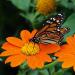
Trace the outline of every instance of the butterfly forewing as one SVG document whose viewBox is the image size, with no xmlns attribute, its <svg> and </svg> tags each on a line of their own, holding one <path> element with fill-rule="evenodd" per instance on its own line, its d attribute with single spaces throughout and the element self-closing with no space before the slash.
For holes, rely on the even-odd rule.
<svg viewBox="0 0 75 75">
<path fill-rule="evenodd" d="M 54 26 L 61 26 L 61 22 L 62 23 L 64 18 L 64 14 L 62 13 L 58 13 L 58 14 L 46 20 L 45 21 L 43 25 L 44 25 L 44 26 L 48 24 L 51 25 L 53 28 L 53 24 L 52 26 L 51 24 L 55 23 L 56 25 Z"/>
<path fill-rule="evenodd" d="M 63 18 L 64 18 L 62 13 L 58 13 L 56 16 L 52 17 L 47 20 L 46 21 L 43 25 L 44 25 L 35 35 L 32 39 L 33 42 L 38 43 L 45 43 L 43 44 L 47 43 L 45 44 L 52 43 L 59 43 L 63 38 L 64 34 L 66 34 L 69 30 L 70 29 L 65 27 L 61 28 L 61 24 L 63 20 Z"/>
</svg>

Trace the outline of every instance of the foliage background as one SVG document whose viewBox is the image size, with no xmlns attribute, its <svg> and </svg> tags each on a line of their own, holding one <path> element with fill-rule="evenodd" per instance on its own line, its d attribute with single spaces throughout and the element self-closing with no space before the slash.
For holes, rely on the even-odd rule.
<svg viewBox="0 0 75 75">
<path fill-rule="evenodd" d="M 0 44 L 1 46 L 2 41 L 3 43 L 5 39 L 8 35 L 9 36 L 16 34 L 14 33 L 18 31 L 16 30 L 19 29 L 19 31 L 23 29 L 29 29 L 29 25 L 24 18 L 19 15 L 19 9 L 18 9 L 10 2 L 6 0 L 0 0 L 0 42 L 1 40 Z M 16 74 L 18 70 L 18 68 L 12 68 L 8 65 L 4 65 L 4 62 L 1 63 L 0 61 L 0 75 L 16 75 Z"/>
<path fill-rule="evenodd" d="M 18 4 L 14 1 L 20 1 L 18 0 L 10 0 L 12 1 L 4 0 L 0 0 L 0 46 L 2 44 L 7 36 L 15 35 L 19 33 L 19 31 L 23 29 L 27 29 L 30 30 L 31 29 L 32 31 L 31 24 L 27 19 L 26 19 L 20 15 L 18 14 L 22 13 L 24 5 L 22 8 L 22 5 L 17 6 Z M 63 25 L 64 26 L 66 26 L 70 28 L 70 32 L 64 37 L 66 37 L 73 34 L 74 32 L 75 34 L 75 0 L 57 0 L 58 4 L 57 3 L 58 7 L 57 9 L 59 10 L 64 9 L 64 10 L 66 14 L 66 20 Z M 18 67 L 16 68 L 11 68 L 8 63 L 6 66 L 4 63 L 5 62 L 0 62 L 0 75 L 16 75 L 17 71 L 18 71 Z M 64 74 L 65 75 L 75 75 L 74 71 L 71 69 L 67 70 Z M 0 59 L 0 61 L 2 61 L 2 59 Z M 45 69 L 44 71 L 46 72 Z M 3 59 L 5 59 L 4 57 Z M 41 75 L 43 75 L 42 73 Z M 64 40 L 65 42 L 65 39 Z"/>
</svg>

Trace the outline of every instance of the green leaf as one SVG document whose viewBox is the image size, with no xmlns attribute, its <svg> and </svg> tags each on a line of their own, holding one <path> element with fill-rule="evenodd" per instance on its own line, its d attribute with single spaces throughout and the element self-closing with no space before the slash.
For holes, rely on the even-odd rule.
<svg viewBox="0 0 75 75">
<path fill-rule="evenodd" d="M 41 69 L 43 70 L 39 70 L 39 75 L 49 75 L 49 73 L 47 69 Z"/>
<path fill-rule="evenodd" d="M 52 75 L 56 74 L 55 73 L 55 66 L 51 66 L 50 68 L 49 66 L 49 73 Z"/>
<path fill-rule="evenodd" d="M 75 0 L 72 0 L 72 1 L 75 6 Z"/>
<path fill-rule="evenodd" d="M 24 62 L 20 67 L 20 69 L 24 69 L 28 68 L 27 62 Z"/>
<path fill-rule="evenodd" d="M 56 74 L 57 75 L 63 75 L 64 73 L 65 72 L 61 69 L 57 71 Z"/>
<path fill-rule="evenodd" d="M 38 70 L 29 70 L 27 75 L 38 75 Z"/>
<path fill-rule="evenodd" d="M 63 6 L 68 7 L 68 0 L 61 0 L 60 2 Z"/>
<path fill-rule="evenodd" d="M 73 35 L 75 32 L 75 13 L 72 13 L 72 15 L 68 17 L 68 19 L 66 21 L 63 25 L 65 27 L 69 27 L 70 28 L 70 32 L 65 35 L 64 38 L 64 42 L 67 36 L 69 36 Z"/>
<path fill-rule="evenodd" d="M 73 75 L 72 71 L 65 71 L 63 75 Z"/>
<path fill-rule="evenodd" d="M 28 11 L 30 4 L 31 0 L 10 0 L 12 3 L 13 4 L 18 8 L 25 11 Z"/>
<path fill-rule="evenodd" d="M 73 8 L 73 3 L 68 1 L 69 0 L 58 0 L 59 4 L 65 7 L 70 9 Z"/>
</svg>

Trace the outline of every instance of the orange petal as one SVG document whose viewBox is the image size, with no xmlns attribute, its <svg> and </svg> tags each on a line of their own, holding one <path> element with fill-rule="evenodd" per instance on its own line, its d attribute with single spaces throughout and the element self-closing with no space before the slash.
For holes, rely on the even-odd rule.
<svg viewBox="0 0 75 75">
<path fill-rule="evenodd" d="M 75 59 L 73 65 L 73 69 L 75 72 Z"/>
<path fill-rule="evenodd" d="M 74 40 L 75 38 L 75 33 L 74 35 Z"/>
<path fill-rule="evenodd" d="M 59 62 L 64 62 L 62 64 L 62 68 L 67 68 L 72 67 L 75 62 L 74 57 L 75 59 L 75 55 L 69 54 L 63 54 L 63 56 L 60 56 L 58 59 Z"/>
<path fill-rule="evenodd" d="M 67 42 L 67 43 L 73 47 L 75 47 L 75 38 L 71 36 L 69 36 L 69 38 L 68 36 L 66 40 Z"/>
<path fill-rule="evenodd" d="M 39 68 L 44 66 L 44 62 L 43 64 L 40 59 L 38 57 L 34 56 L 30 56 L 27 58 L 28 66 L 33 69 L 34 69 L 38 67 L 39 67 Z M 32 59 L 32 60 L 31 61 L 31 59 Z"/>
<path fill-rule="evenodd" d="M 9 50 L 13 52 L 14 50 L 19 51 L 20 51 L 20 48 L 13 45 L 7 42 L 6 42 L 2 45 L 2 49 L 7 50 Z"/>
<path fill-rule="evenodd" d="M 56 44 L 51 44 L 50 47 L 49 53 L 54 53 L 58 51 L 59 49 L 60 51 L 60 46 Z"/>
<path fill-rule="evenodd" d="M 47 62 L 52 62 L 52 60 L 49 55 L 44 55 L 41 57 L 42 61 Z"/>
<path fill-rule="evenodd" d="M 49 55 L 45 54 L 44 54 L 40 51 L 39 55 L 38 53 L 37 56 L 38 57 L 40 58 L 42 62 L 51 62 L 52 60 Z"/>
<path fill-rule="evenodd" d="M 34 37 L 35 33 L 36 35 L 37 30 L 36 29 L 32 31 L 31 34 L 31 38 Z"/>
<path fill-rule="evenodd" d="M 55 53 L 55 56 L 59 57 L 64 55 L 65 54 L 75 54 L 75 50 L 74 47 L 70 46 L 72 45 L 66 44 L 64 45 L 62 45 L 60 50 L 59 51 Z"/>
<path fill-rule="evenodd" d="M 23 41 L 25 43 L 29 41 L 30 37 L 31 36 L 29 31 L 27 30 L 22 30 L 20 34 L 21 38 Z"/>
<path fill-rule="evenodd" d="M 55 53 L 55 56 L 59 57 L 57 56 L 64 56 L 62 55 L 67 53 L 65 52 L 70 51 L 66 48 L 68 48 L 68 45 L 63 45 L 61 46 L 59 51 Z"/>
<path fill-rule="evenodd" d="M 63 56 L 58 57 L 58 60 L 59 62 L 66 61 L 70 60 L 65 58 L 69 57 L 65 54 L 63 54 Z"/>
<path fill-rule="evenodd" d="M 74 64 L 73 69 L 75 72 L 75 66 Z"/>
<path fill-rule="evenodd" d="M 3 52 L 0 54 L 0 56 L 6 56 L 16 54 L 20 54 L 20 48 L 13 45 L 7 42 L 6 42 L 2 45 L 2 49 L 7 50 Z"/>
<path fill-rule="evenodd" d="M 42 53 L 46 53 L 50 54 L 58 51 L 59 49 L 60 51 L 60 46 L 55 44 L 41 44 L 39 45 L 41 50 L 42 50 Z"/>
<path fill-rule="evenodd" d="M 26 56 L 22 54 L 19 55 L 11 56 L 6 59 L 5 63 L 11 62 L 11 67 L 15 67 L 20 65 L 26 60 Z"/>
<path fill-rule="evenodd" d="M 40 54 L 36 54 L 35 56 L 30 56 L 30 57 L 28 57 L 27 62 L 28 62 L 29 67 L 31 67 L 32 69 L 35 69 L 35 68 L 43 68 L 44 67 L 44 64 L 45 62 L 51 62 L 52 60 L 48 55 L 41 54 L 41 55 Z M 33 58 L 33 59 L 32 58 Z M 32 59 L 32 60 L 31 60 Z M 35 62 L 35 63 L 34 63 Z"/>
<path fill-rule="evenodd" d="M 21 47 L 25 44 L 22 42 L 23 41 L 15 37 L 9 37 L 5 39 L 7 40 L 7 41 L 13 45 L 18 46 L 16 47 Z"/>
<path fill-rule="evenodd" d="M 20 52 L 16 52 L 16 50 L 12 51 L 14 52 L 10 51 L 5 51 L 0 54 L 1 58 L 3 56 L 7 56 L 11 55 L 20 54 Z"/>
<path fill-rule="evenodd" d="M 58 52 L 57 52 L 53 55 L 57 57 L 63 56 L 64 53 L 60 51 Z"/>
<path fill-rule="evenodd" d="M 62 64 L 62 68 L 69 68 L 73 66 L 73 63 L 71 62 L 65 62 Z"/>
</svg>

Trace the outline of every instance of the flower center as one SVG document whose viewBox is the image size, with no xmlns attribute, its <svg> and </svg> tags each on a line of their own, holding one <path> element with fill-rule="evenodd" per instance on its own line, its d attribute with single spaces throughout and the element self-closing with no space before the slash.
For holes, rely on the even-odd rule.
<svg viewBox="0 0 75 75">
<path fill-rule="evenodd" d="M 39 50 L 40 50 L 38 45 L 32 42 L 28 42 L 30 43 L 27 43 L 23 46 L 21 50 L 22 52 L 23 53 L 27 55 L 33 55 L 39 52 Z"/>
</svg>

